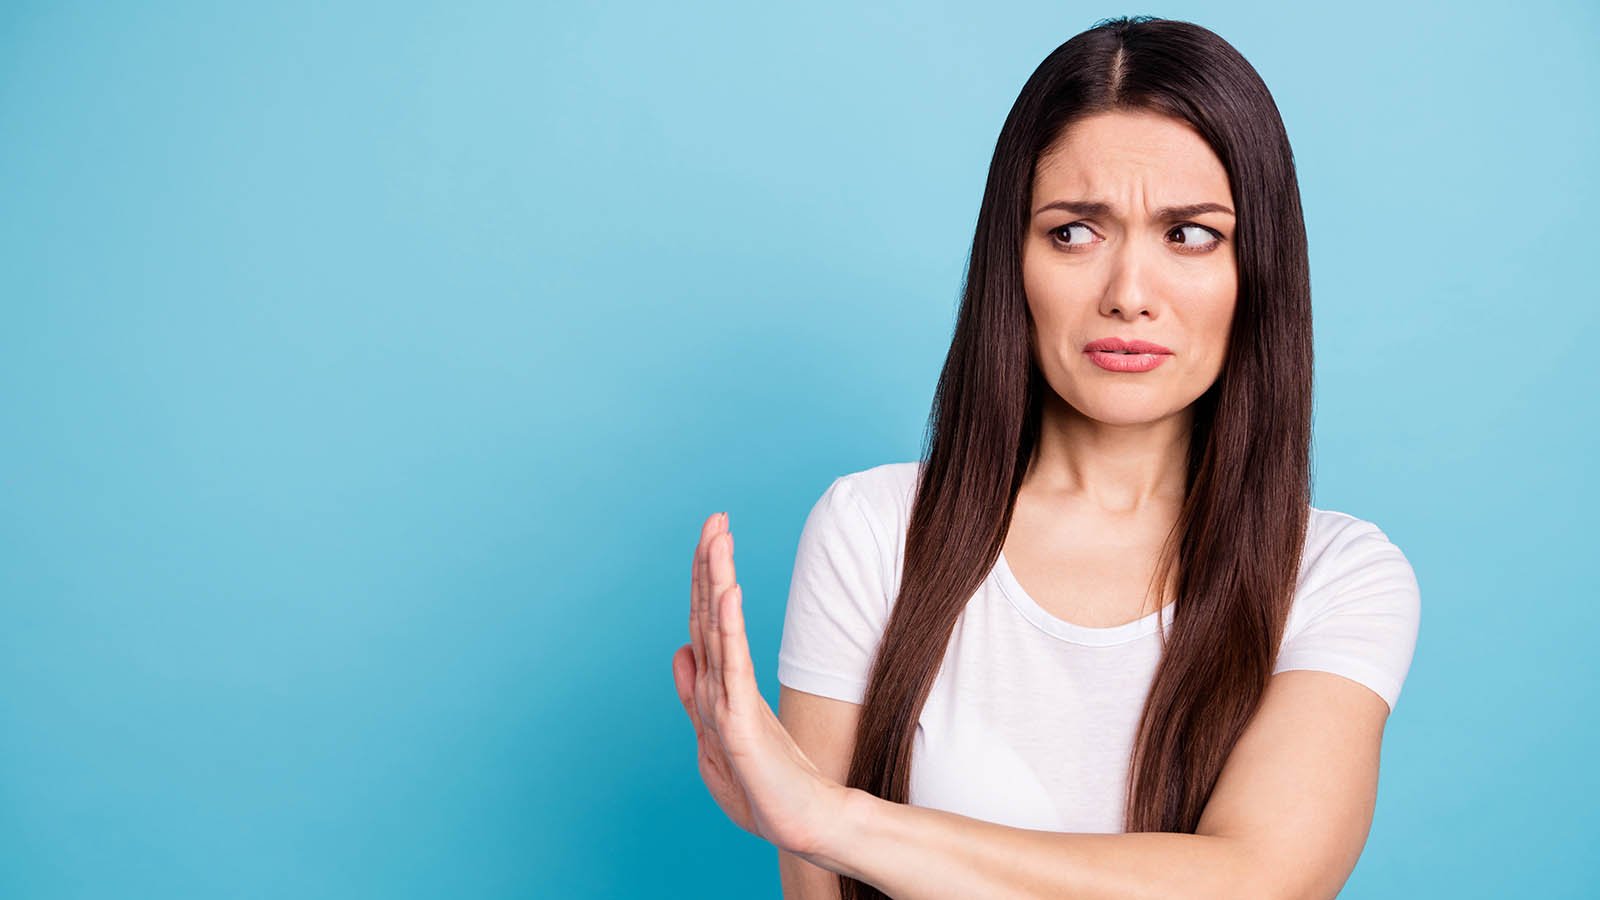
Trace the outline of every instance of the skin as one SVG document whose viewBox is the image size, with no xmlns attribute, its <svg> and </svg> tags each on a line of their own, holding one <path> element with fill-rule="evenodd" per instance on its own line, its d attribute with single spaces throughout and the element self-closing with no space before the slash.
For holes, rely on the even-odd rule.
<svg viewBox="0 0 1600 900">
<path fill-rule="evenodd" d="M 1227 172 L 1201 136 L 1181 122 L 1149 113 L 1117 112 L 1079 120 L 1036 166 L 1032 222 L 1023 248 L 1022 269 L 1028 307 L 1035 324 L 1034 356 L 1057 401 L 1046 406 L 1040 445 L 1030 478 L 1043 488 L 1076 492 L 1108 513 L 1130 510 L 1151 499 L 1182 491 L 1183 442 L 1193 419 L 1192 404 L 1218 378 L 1224 361 L 1239 283 L 1233 249 L 1234 215 L 1211 211 L 1169 222 L 1156 218 L 1158 207 L 1208 202 L 1233 208 Z M 1150 373 L 1116 373 L 1097 367 L 1082 351 L 1088 341 L 1111 335 L 1166 345 L 1175 354 Z M 1084 215 L 1046 207 L 1058 200 L 1105 200 L 1113 209 L 1107 216 Z"/>
<path fill-rule="evenodd" d="M 1038 452 L 1025 482 L 1012 532 L 1046 535 L 1046 540 L 1013 540 L 1007 547 L 1019 567 L 1053 542 L 1072 544 L 1069 534 L 1104 534 L 1107 514 L 1120 523 L 1139 522 L 1135 543 L 1149 537 L 1181 498 L 1183 457 L 1193 401 L 1215 381 L 1223 362 L 1238 282 L 1231 246 L 1234 216 L 1212 211 L 1177 221 L 1156 218 L 1156 207 L 1211 201 L 1232 209 L 1227 173 L 1201 137 L 1181 122 L 1150 114 L 1117 112 L 1079 120 L 1038 162 L 1033 190 L 1035 208 L 1065 199 L 1106 201 L 1110 214 L 1083 215 L 1057 209 L 1035 215 L 1022 251 L 1024 286 L 1035 327 L 1034 357 L 1056 396 L 1046 406 Z M 700 773 L 720 807 L 739 827 L 799 856 L 816 843 L 836 816 L 846 788 L 823 775 L 789 735 L 758 689 L 748 648 L 726 513 L 705 519 L 691 568 L 690 640 L 673 657 L 674 685 L 698 736 Z M 1150 373 L 1116 373 L 1099 368 L 1082 353 L 1086 342 L 1111 335 L 1157 342 L 1175 354 Z M 1085 511 L 1061 520 L 1063 506 Z"/>
<path fill-rule="evenodd" d="M 672 660 L 675 687 L 697 735 L 700 774 L 722 811 L 741 828 L 807 860 L 847 799 L 848 789 L 822 773 L 790 736 L 757 687 L 742 616 L 742 593 L 734 578 L 733 539 L 726 512 L 707 517 L 695 551 L 691 575 L 690 642 L 678 648 Z"/>
<path fill-rule="evenodd" d="M 1157 215 L 1160 207 L 1208 203 L 1233 210 L 1229 180 L 1220 159 L 1187 123 L 1147 112 L 1115 112 L 1080 119 L 1035 166 L 1031 222 L 1023 247 L 1022 271 L 1028 307 L 1034 323 L 1033 357 L 1052 391 L 1043 405 L 1040 442 L 1018 497 L 1004 550 L 1009 565 L 1033 598 L 1058 618 L 1094 628 L 1130 622 L 1154 607 L 1153 577 L 1162 542 L 1175 521 L 1184 496 L 1184 470 L 1194 402 L 1217 380 L 1225 358 L 1239 283 L 1233 246 L 1235 215 L 1213 210 L 1171 219 Z M 1086 343 L 1111 336 L 1160 344 L 1174 353 L 1152 372 L 1107 372 L 1082 352 Z M 1098 200 L 1110 205 L 1109 212 L 1089 214 L 1045 207 L 1064 200 Z M 1172 572 L 1161 599 L 1169 603 L 1177 582 Z"/>
</svg>

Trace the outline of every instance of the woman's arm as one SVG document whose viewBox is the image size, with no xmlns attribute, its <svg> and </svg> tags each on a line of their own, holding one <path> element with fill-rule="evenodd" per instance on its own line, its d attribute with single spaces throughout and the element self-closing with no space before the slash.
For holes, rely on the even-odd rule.
<svg viewBox="0 0 1600 900">
<path fill-rule="evenodd" d="M 898 900 L 946 898 L 1334 898 L 1353 869 L 1369 832 L 1376 795 L 1380 743 L 1389 708 L 1381 697 L 1357 682 L 1327 672 L 1298 670 L 1273 675 L 1260 708 L 1230 756 L 1195 833 L 1076 834 L 1014 828 L 933 809 L 889 802 L 852 788 L 836 827 L 822 833 L 804 857 L 819 865 L 869 883 Z"/>
<path fill-rule="evenodd" d="M 779 720 L 796 743 L 824 774 L 839 784 L 846 782 L 861 708 L 858 704 L 801 691 L 779 684 Z M 780 880 L 783 900 L 839 900 L 838 875 L 779 848 L 778 854 Z"/>
<path fill-rule="evenodd" d="M 837 874 L 812 864 L 801 858 L 779 849 L 780 882 L 783 900 L 841 900 Z"/>
</svg>

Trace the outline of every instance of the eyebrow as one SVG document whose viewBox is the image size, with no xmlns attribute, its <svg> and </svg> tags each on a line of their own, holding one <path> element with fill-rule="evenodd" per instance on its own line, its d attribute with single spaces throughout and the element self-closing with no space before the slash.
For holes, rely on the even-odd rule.
<svg viewBox="0 0 1600 900">
<path fill-rule="evenodd" d="M 1189 218 L 1210 212 L 1223 213 L 1234 217 L 1234 211 L 1224 205 L 1212 202 L 1199 203 L 1164 207 L 1156 210 L 1156 218 L 1163 221 Z M 1062 200 L 1046 204 L 1035 211 L 1035 216 L 1052 209 L 1060 209 L 1079 215 L 1106 217 L 1111 216 L 1113 211 L 1111 205 L 1102 201 L 1086 201 Z"/>
</svg>

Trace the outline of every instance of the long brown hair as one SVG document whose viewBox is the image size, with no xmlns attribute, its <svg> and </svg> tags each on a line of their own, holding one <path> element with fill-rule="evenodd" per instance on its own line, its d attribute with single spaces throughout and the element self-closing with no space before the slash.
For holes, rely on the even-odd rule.
<svg viewBox="0 0 1600 900">
<path fill-rule="evenodd" d="M 952 342 L 937 384 L 907 536 L 902 581 L 871 669 L 847 783 L 894 802 L 907 802 L 913 735 L 959 615 L 999 556 L 1017 495 L 1037 443 L 1045 383 L 1031 354 L 1032 321 L 1022 287 L 1021 260 L 1036 161 L 1072 122 L 1086 115 L 1115 110 L 1151 110 L 1185 121 L 1206 140 L 1227 171 L 1233 194 L 1238 293 L 1225 360 L 1216 382 L 1196 401 L 1187 459 L 1186 496 L 1157 570 L 1178 575 L 1172 622 L 1136 733 L 1124 813 L 1124 830 L 1193 833 L 1227 756 L 1257 707 L 1273 667 L 1293 592 L 1309 513 L 1312 382 L 1312 320 L 1305 230 L 1290 145 L 1274 100 L 1254 68 L 1219 35 L 1191 23 L 1141 16 L 1104 20 L 1056 48 L 1030 76 L 1003 124 L 989 169 Z M 840 875 L 844 900 L 885 896 L 868 884 Z"/>
</svg>

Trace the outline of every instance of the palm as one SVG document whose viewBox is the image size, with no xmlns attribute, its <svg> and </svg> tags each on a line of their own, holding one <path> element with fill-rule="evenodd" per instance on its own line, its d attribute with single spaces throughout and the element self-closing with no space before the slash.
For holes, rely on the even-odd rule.
<svg viewBox="0 0 1600 900">
<path fill-rule="evenodd" d="M 719 806 L 735 823 L 748 832 L 758 833 L 744 789 L 721 750 L 718 741 L 713 737 L 697 732 L 699 773 Z M 676 653 L 674 659 L 674 676 L 680 687 L 687 681 L 692 692 L 696 676 L 692 644 L 684 644 Z"/>
</svg>

